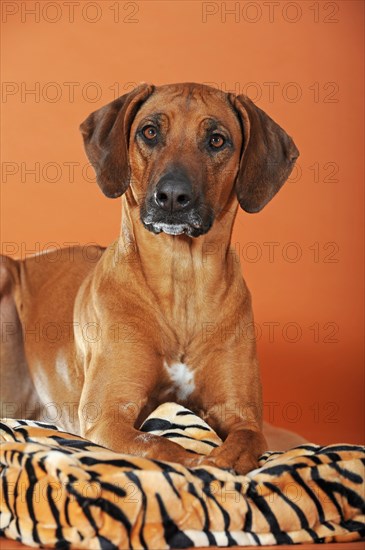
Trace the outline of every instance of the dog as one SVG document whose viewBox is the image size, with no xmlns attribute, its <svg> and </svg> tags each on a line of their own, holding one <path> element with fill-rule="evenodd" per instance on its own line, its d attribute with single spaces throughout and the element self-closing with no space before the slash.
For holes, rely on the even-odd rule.
<svg viewBox="0 0 365 550">
<path fill-rule="evenodd" d="M 43 418 L 53 409 L 58 424 L 112 450 L 184 464 L 189 467 L 212 465 L 245 474 L 256 467 L 258 458 L 268 447 L 262 430 L 262 396 L 258 363 L 256 357 L 251 298 L 230 243 L 234 220 L 239 206 L 246 212 L 257 213 L 272 199 L 290 175 L 299 153 L 292 138 L 245 95 L 228 94 L 201 84 L 185 83 L 159 86 L 143 84 L 89 115 L 80 127 L 87 156 L 95 170 L 98 184 L 108 198 L 122 197 L 123 210 L 120 237 L 106 249 L 91 247 L 86 256 L 80 246 L 16 261 L 3 256 L 1 272 L 2 322 L 2 405 L 4 416 Z M 197 455 L 164 438 L 138 431 L 138 426 L 159 403 L 176 400 L 198 414 L 213 427 L 225 442 L 207 457 Z"/>
</svg>

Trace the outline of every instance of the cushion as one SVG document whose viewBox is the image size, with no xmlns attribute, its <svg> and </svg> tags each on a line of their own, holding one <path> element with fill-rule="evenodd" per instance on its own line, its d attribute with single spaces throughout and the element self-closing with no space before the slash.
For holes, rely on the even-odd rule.
<svg viewBox="0 0 365 550">
<path fill-rule="evenodd" d="M 246 545 L 250 546 L 312 542 L 353 541 L 365 536 L 364 477 L 365 447 L 347 444 L 321 446 L 310 444 L 301 445 L 285 452 L 267 452 L 260 458 L 259 468 L 244 476 L 214 467 L 187 468 L 181 465 L 116 453 L 75 435 L 61 431 L 57 426 L 33 421 L 6 419 L 0 424 L 1 455 L 0 462 L 1 482 L 0 527 L 2 535 L 30 545 L 63 548 L 110 549 L 123 548 L 144 548 L 151 549 Z M 140 429 L 169 438 L 192 451 L 207 454 L 222 441 L 204 421 L 180 405 L 169 403 L 156 408 Z"/>
</svg>

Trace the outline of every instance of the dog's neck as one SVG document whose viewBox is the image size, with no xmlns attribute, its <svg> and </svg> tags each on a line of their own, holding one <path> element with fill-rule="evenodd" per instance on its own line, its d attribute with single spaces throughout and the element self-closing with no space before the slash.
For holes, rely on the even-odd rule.
<svg viewBox="0 0 365 550">
<path fill-rule="evenodd" d="M 187 282 L 192 278 L 197 267 L 205 267 L 211 275 L 213 271 L 220 277 L 230 264 L 226 259 L 229 253 L 232 230 L 238 206 L 237 200 L 233 194 L 225 208 L 216 218 L 211 229 L 205 234 L 195 238 L 184 235 L 174 236 L 163 233 L 157 235 L 147 230 L 143 225 L 140 219 L 139 207 L 132 192 L 128 189 L 122 199 L 122 220 L 121 231 L 118 243 L 120 252 L 127 257 L 131 258 L 137 256 L 145 275 L 152 274 L 157 270 L 160 275 L 163 270 L 167 277 L 186 278 Z"/>
<path fill-rule="evenodd" d="M 147 300 L 153 296 L 154 308 L 160 310 L 160 318 L 166 319 L 168 327 L 175 327 L 176 337 L 176 358 L 185 352 L 190 341 L 204 323 L 218 316 L 216 305 L 219 301 L 229 300 L 237 306 L 236 295 L 239 289 L 244 293 L 244 285 L 240 270 L 239 259 L 230 247 L 231 234 L 238 205 L 235 196 L 227 205 L 223 212 L 217 217 L 208 233 L 196 238 L 192 238 L 185 235 L 173 236 L 162 233 L 156 235 L 148 231 L 141 222 L 139 207 L 132 194 L 127 191 L 122 200 L 122 224 L 120 236 L 116 243 L 120 269 L 115 270 L 121 278 L 120 282 L 123 286 L 133 277 L 135 288 L 140 288 Z M 242 289 L 240 283 L 239 278 L 242 282 Z"/>
</svg>

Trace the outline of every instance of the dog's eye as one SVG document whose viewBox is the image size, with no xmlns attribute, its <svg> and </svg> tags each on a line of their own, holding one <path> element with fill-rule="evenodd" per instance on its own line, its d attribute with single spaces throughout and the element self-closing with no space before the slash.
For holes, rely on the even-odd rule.
<svg viewBox="0 0 365 550">
<path fill-rule="evenodd" d="M 142 130 L 142 133 L 145 138 L 149 140 L 153 140 L 157 135 L 157 131 L 155 127 L 151 125 L 147 125 L 149 126 L 145 126 Z"/>
<path fill-rule="evenodd" d="M 211 146 L 217 149 L 221 148 L 224 144 L 225 142 L 225 138 L 220 134 L 216 133 L 211 136 L 209 143 Z"/>
</svg>

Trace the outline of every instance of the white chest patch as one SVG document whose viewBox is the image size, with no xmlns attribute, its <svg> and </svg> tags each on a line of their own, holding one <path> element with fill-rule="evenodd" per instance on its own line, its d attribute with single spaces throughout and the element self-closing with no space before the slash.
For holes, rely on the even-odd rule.
<svg viewBox="0 0 365 550">
<path fill-rule="evenodd" d="M 169 366 L 165 361 L 164 365 L 172 382 L 178 399 L 182 401 L 186 400 L 190 394 L 194 391 L 195 387 L 194 378 L 194 374 L 186 364 L 182 363 L 173 363 Z"/>
</svg>

